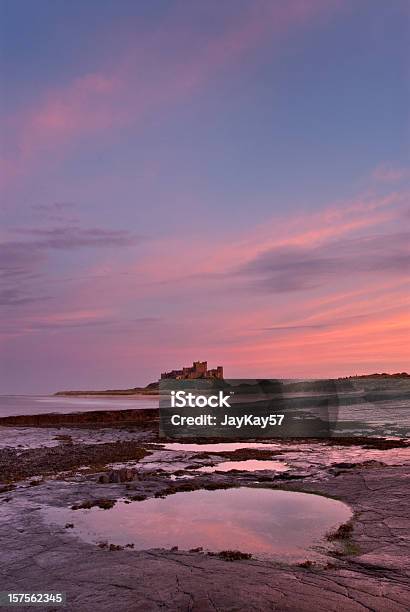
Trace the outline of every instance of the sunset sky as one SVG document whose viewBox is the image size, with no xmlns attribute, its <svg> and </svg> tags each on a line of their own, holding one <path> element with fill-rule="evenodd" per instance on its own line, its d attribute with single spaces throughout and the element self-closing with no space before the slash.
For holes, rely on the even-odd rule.
<svg viewBox="0 0 410 612">
<path fill-rule="evenodd" d="M 409 140 L 409 0 L 213 0 L 201 1 L 137 0 L 0 0 L 1 158 L 0 276 L 1 335 L 0 384 L 2 393 L 46 392 L 72 388 L 128 387 L 151 382 L 163 371 L 207 359 L 210 366 L 224 365 L 226 377 L 321 377 L 410 369 Z"/>
</svg>

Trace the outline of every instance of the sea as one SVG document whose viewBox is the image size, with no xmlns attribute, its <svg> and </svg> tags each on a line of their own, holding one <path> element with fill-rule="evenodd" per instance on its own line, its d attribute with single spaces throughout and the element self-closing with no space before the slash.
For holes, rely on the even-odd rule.
<svg viewBox="0 0 410 612">
<path fill-rule="evenodd" d="M 402 382 L 391 381 L 388 385 L 381 388 L 374 383 L 358 392 L 357 386 L 354 390 L 341 392 L 338 396 L 337 424 L 333 434 L 346 436 L 353 435 L 364 435 L 398 437 L 410 437 L 410 382 Z M 98 396 L 65 397 L 49 395 L 0 395 L 0 417 L 35 414 L 89 412 L 87 411 L 157 409 L 159 404 L 158 396 Z M 313 392 L 304 395 L 304 399 L 310 402 L 321 395 Z M 287 397 L 300 398 L 300 393 L 293 393 Z"/>
<path fill-rule="evenodd" d="M 146 396 L 98 396 L 68 397 L 49 395 L 0 395 L 0 417 L 37 414 L 58 413 L 62 414 L 82 412 L 111 410 L 142 409 L 153 409 L 158 408 L 158 397 Z"/>
</svg>

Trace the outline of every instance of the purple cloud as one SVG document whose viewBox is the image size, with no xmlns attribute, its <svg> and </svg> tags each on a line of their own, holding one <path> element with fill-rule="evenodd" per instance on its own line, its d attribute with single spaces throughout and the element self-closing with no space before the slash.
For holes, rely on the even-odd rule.
<svg viewBox="0 0 410 612">
<path fill-rule="evenodd" d="M 314 247 L 277 247 L 266 251 L 239 269 L 237 273 L 245 279 L 252 290 L 257 289 L 265 291 L 284 292 L 309 290 L 324 285 L 328 281 L 343 277 L 368 273 L 408 274 L 410 270 L 410 237 L 405 231 L 390 234 L 351 239 L 337 240 Z"/>
</svg>

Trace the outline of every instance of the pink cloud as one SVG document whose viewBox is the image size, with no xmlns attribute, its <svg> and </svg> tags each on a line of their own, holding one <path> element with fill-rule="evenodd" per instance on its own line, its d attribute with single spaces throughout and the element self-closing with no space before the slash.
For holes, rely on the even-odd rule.
<svg viewBox="0 0 410 612">
<path fill-rule="evenodd" d="M 238 345 L 205 346 L 206 353 L 226 364 L 227 375 L 244 376 L 315 377 L 348 375 L 357 371 L 362 372 L 396 367 L 401 370 L 409 360 L 409 316 L 403 307 L 402 312 L 371 317 L 366 321 L 351 321 L 333 328 L 325 329 L 300 330 L 297 334 L 289 332 L 281 337 L 277 335 L 264 340 L 244 340 Z"/>
<path fill-rule="evenodd" d="M 67 342 L 84 344 L 85 336 L 93 340 L 86 350 L 91 360 L 94 351 L 109 351 L 111 359 L 131 375 L 135 362 L 153 363 L 158 358 L 157 368 L 172 366 L 203 355 L 213 362 L 224 363 L 229 376 L 312 376 L 349 374 L 356 368 L 385 369 L 408 360 L 408 286 L 402 279 L 384 275 L 357 277 L 349 272 L 334 276 L 325 287 L 301 295 L 289 294 L 261 295 L 241 292 L 231 271 L 240 262 L 256 256 L 261 248 L 285 244 L 318 245 L 340 237 L 363 236 L 372 228 L 387 231 L 385 214 L 388 210 L 390 224 L 398 220 L 402 198 L 397 195 L 366 201 L 360 199 L 324 209 L 312 219 L 299 217 L 296 222 L 274 219 L 268 226 L 276 229 L 269 243 L 264 227 L 251 232 L 252 239 L 225 235 L 223 240 L 193 242 L 164 240 L 146 245 L 145 257 L 139 263 L 129 266 L 114 260 L 100 263 L 83 272 L 84 279 L 73 283 L 64 293 L 64 309 L 49 314 L 29 315 L 21 324 L 19 334 L 44 334 L 65 330 Z M 151 327 L 132 322 L 148 315 L 158 319 Z M 94 335 L 93 325 L 105 322 L 109 325 Z M 310 234 L 309 223 L 316 231 Z M 187 251 L 191 253 L 187 267 Z"/>
<path fill-rule="evenodd" d="M 139 124 L 147 114 L 160 110 L 163 114 L 172 106 L 192 95 L 206 86 L 209 81 L 229 66 L 239 62 L 243 56 L 271 39 L 280 40 L 291 32 L 319 21 L 341 5 L 340 0 L 309 0 L 296 0 L 287 4 L 264 2 L 252 5 L 218 36 L 216 36 L 199 49 L 195 45 L 195 33 L 184 30 L 171 18 L 149 37 L 130 45 L 125 53 L 93 73 L 79 76 L 60 88 L 51 89 L 22 113 L 4 118 L 5 124 L 13 134 L 10 150 L 17 152 L 4 159 L 0 167 L 4 183 L 22 177 L 46 157 L 48 165 L 64 155 L 65 148 L 93 134 L 110 132 L 128 125 Z M 181 58 L 170 57 L 165 60 L 162 45 L 183 37 L 192 40 L 192 54 Z M 152 62 L 155 67 L 154 78 Z M 148 56 L 151 62 L 145 61 Z"/>
<path fill-rule="evenodd" d="M 261 226 L 249 228 L 241 234 L 233 234 L 228 240 L 225 229 L 222 236 L 209 236 L 191 234 L 182 241 L 177 237 L 159 239 L 151 245 L 151 249 L 129 272 L 141 280 L 145 280 L 148 284 L 146 290 L 155 293 L 162 282 L 168 285 L 178 283 L 216 283 L 222 275 L 234 270 L 239 266 L 255 258 L 258 254 L 273 248 L 298 247 L 313 247 L 339 237 L 362 234 L 372 228 L 383 226 L 399 217 L 402 207 L 407 201 L 407 193 L 395 192 L 382 197 L 360 198 L 327 207 L 318 212 L 289 217 L 276 215 Z M 163 252 L 173 253 L 171 258 L 163 258 Z M 188 268 L 186 260 L 186 252 L 190 253 Z"/>
</svg>

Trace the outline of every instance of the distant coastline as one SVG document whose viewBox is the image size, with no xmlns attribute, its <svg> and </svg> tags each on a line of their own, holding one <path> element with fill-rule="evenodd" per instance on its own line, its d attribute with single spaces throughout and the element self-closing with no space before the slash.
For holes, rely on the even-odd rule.
<svg viewBox="0 0 410 612">
<path fill-rule="evenodd" d="M 61 391 L 54 393 L 54 396 L 62 397 L 66 396 L 70 397 L 77 396 L 119 396 L 142 395 L 159 395 L 159 386 L 157 382 L 153 382 L 145 387 L 139 387 L 124 389 L 93 390 L 75 390 Z"/>
<path fill-rule="evenodd" d="M 91 396 L 121 396 L 144 395 L 154 396 L 159 395 L 159 382 L 153 382 L 144 387 L 137 387 L 125 389 L 90 390 L 75 390 L 59 391 L 54 394 L 54 396 L 62 397 Z M 406 379 L 410 378 L 410 374 L 405 372 L 391 374 L 387 373 L 378 373 L 341 377 L 332 380 L 341 381 L 364 379 L 378 379 L 383 378 L 392 379 Z"/>
<path fill-rule="evenodd" d="M 387 373 L 377 373 L 362 375 L 357 375 L 345 377 L 341 377 L 337 380 L 354 379 L 361 379 L 366 378 L 364 379 L 373 378 L 410 378 L 410 374 L 406 372 L 402 372 L 398 373 L 395 373 L 391 374 Z"/>
</svg>

